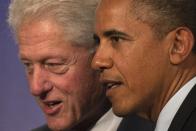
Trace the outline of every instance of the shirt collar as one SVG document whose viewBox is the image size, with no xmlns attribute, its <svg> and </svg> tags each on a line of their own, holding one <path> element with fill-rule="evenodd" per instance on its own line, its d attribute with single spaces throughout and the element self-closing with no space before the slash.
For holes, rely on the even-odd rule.
<svg viewBox="0 0 196 131">
<path fill-rule="evenodd" d="M 183 102 L 186 97 L 190 91 L 194 86 L 196 83 L 196 76 L 193 78 L 187 83 L 178 91 L 177 92 L 167 103 L 162 110 L 159 115 L 156 126 L 155 131 L 167 131 L 176 113 L 180 107 L 180 106 Z"/>
<path fill-rule="evenodd" d="M 122 119 L 123 118 L 118 117 L 113 114 L 112 109 L 110 109 L 106 114 L 102 116 L 91 130 L 92 131 L 116 131 Z"/>
</svg>

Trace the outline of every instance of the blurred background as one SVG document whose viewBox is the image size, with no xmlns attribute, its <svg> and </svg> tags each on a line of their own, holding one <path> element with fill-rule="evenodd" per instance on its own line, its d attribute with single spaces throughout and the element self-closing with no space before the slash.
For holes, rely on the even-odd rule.
<svg viewBox="0 0 196 131">
<path fill-rule="evenodd" d="M 8 12 L 8 7 L 10 0 L 0 0 L 0 104 L 1 102 L 0 109 L 0 131 L 30 131 L 31 129 L 41 125 L 45 123 L 44 117 L 41 111 L 35 102 L 34 98 L 30 95 L 28 86 L 23 69 L 23 67 L 18 58 L 17 53 L 17 47 L 11 34 L 8 26 L 6 22 Z"/>
</svg>

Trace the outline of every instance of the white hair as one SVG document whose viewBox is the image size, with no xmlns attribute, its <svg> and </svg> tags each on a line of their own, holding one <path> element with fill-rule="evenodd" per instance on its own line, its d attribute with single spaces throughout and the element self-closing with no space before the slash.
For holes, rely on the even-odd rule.
<svg viewBox="0 0 196 131">
<path fill-rule="evenodd" d="M 64 32 L 66 32 L 65 37 L 65 38 L 83 46 L 92 46 L 94 42 L 92 37 L 95 11 L 98 1 L 99 0 L 11 0 L 10 6 L 9 7 L 9 11 L 8 22 L 12 30 L 15 35 L 16 36 L 20 27 L 26 19 L 29 20 L 39 20 L 47 18 L 47 17 L 52 18 L 61 26 Z"/>
</svg>

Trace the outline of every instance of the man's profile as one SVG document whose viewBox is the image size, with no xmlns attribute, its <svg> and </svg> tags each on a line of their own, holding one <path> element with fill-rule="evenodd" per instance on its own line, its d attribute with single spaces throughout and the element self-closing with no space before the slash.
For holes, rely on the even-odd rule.
<svg viewBox="0 0 196 131">
<path fill-rule="evenodd" d="M 195 42 L 196 36 L 196 0 L 108 0 L 101 0 L 96 13 L 96 19 L 94 39 L 97 44 L 97 50 L 92 62 L 92 67 L 100 72 L 100 79 L 103 85 L 107 89 L 106 94 L 112 103 L 114 113 L 119 116 L 125 116 L 129 114 L 136 113 L 146 119 L 157 122 L 157 125 L 155 131 L 196 131 L 196 77 L 196 46 Z"/>
</svg>

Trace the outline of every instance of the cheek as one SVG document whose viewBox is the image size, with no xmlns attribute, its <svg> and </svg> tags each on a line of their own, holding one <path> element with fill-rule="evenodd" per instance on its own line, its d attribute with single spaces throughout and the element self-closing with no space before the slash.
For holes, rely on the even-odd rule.
<svg viewBox="0 0 196 131">
<path fill-rule="evenodd" d="M 145 89 L 141 89 L 145 86 L 142 84 L 149 84 L 153 78 L 152 76 L 152 72 L 154 68 L 153 66 L 155 65 L 151 64 L 151 57 L 149 56 L 145 56 L 145 52 L 140 49 L 135 49 L 131 51 L 130 50 L 125 53 L 117 54 L 116 52 L 115 58 L 116 58 L 114 62 L 117 69 L 124 81 L 127 85 L 130 90 L 136 93 L 137 92 L 141 92 L 141 90 L 144 90 L 145 93 Z M 136 50 L 138 51 L 135 51 Z M 146 91 L 147 93 L 147 90 Z"/>
<path fill-rule="evenodd" d="M 71 80 L 75 80 L 75 89 L 72 89 L 72 91 L 75 96 L 79 102 L 79 104 L 88 110 L 90 109 L 88 108 L 95 108 L 96 103 L 97 103 L 103 99 L 105 98 L 100 98 L 101 95 L 102 97 L 103 92 L 102 88 L 99 87 L 98 78 L 95 74 L 88 69 L 88 70 L 81 70 L 78 72 L 77 73 L 78 75 Z M 88 105 L 88 107 L 85 106 Z"/>
<path fill-rule="evenodd" d="M 94 89 L 92 87 L 93 83 L 95 80 L 93 75 L 91 71 L 90 71 L 85 68 L 72 68 L 64 75 L 53 79 L 53 80 L 55 83 L 57 88 L 63 92 L 65 92 L 75 97 L 80 98 L 78 97 L 82 98 L 83 96 L 88 97 L 84 95 L 89 95 L 90 93 L 88 92 L 93 92 Z"/>
<path fill-rule="evenodd" d="M 65 92 L 69 93 L 70 94 L 74 94 L 72 93 L 77 92 L 77 90 L 80 90 L 81 85 L 82 87 L 83 81 L 82 83 L 82 78 L 79 72 L 78 73 L 73 71 L 70 71 L 65 74 L 65 75 L 57 77 L 52 79 L 55 84 L 56 88 L 57 88 L 62 91 Z"/>
<path fill-rule="evenodd" d="M 141 103 L 145 104 L 144 100 L 145 101 L 148 101 L 149 105 L 157 96 L 157 94 L 159 94 L 161 89 L 162 77 L 163 77 L 164 69 L 159 66 L 159 64 L 164 65 L 164 62 L 160 60 L 159 61 L 159 57 L 164 57 L 162 56 L 155 56 L 151 54 L 149 55 L 144 56 L 144 54 L 140 53 L 139 54 L 131 55 L 129 56 L 131 57 L 125 57 L 125 59 L 117 65 L 117 67 L 125 82 L 126 86 L 129 89 L 125 92 L 129 92 L 131 94 L 130 97 L 132 97 L 133 100 L 138 101 Z M 131 99 L 128 96 L 130 95 L 127 95 L 127 98 Z"/>
</svg>

